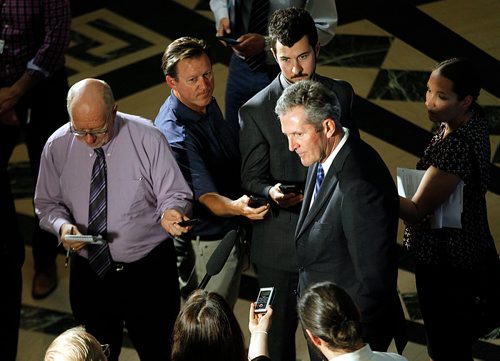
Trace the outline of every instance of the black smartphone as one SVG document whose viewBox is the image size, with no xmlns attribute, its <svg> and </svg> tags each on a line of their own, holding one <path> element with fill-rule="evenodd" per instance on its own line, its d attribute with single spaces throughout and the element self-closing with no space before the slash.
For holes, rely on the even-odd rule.
<svg viewBox="0 0 500 361">
<path fill-rule="evenodd" d="M 268 204 L 268 203 L 267 199 L 261 197 L 251 196 L 253 195 L 249 196 L 250 200 L 248 204 L 249 207 L 256 208 L 263 206 Z"/>
<path fill-rule="evenodd" d="M 281 192 L 284 194 L 292 193 L 297 194 L 301 194 L 303 193 L 303 189 L 300 185 L 296 184 L 281 184 L 279 187 Z"/>
<path fill-rule="evenodd" d="M 201 220 L 197 218 L 192 218 L 194 219 L 191 219 L 179 222 L 178 223 L 179 226 L 184 227 L 191 226 L 198 223 Z"/>
<path fill-rule="evenodd" d="M 240 42 L 235 39 L 228 36 L 217 36 L 217 39 L 225 42 L 229 45 L 231 46 L 240 44 Z"/>
<path fill-rule="evenodd" d="M 255 313 L 264 313 L 267 311 L 267 307 L 273 303 L 275 292 L 274 287 L 266 287 L 264 288 L 260 288 L 259 293 L 257 297 L 255 308 Z"/>
</svg>

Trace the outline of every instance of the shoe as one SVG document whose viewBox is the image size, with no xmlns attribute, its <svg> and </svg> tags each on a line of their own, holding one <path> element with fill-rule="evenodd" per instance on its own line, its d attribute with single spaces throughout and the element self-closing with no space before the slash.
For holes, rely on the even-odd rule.
<svg viewBox="0 0 500 361">
<path fill-rule="evenodd" d="M 35 299 L 41 299 L 45 298 L 53 292 L 57 287 L 57 273 L 55 264 L 46 269 L 42 270 L 36 270 L 33 280 L 32 287 L 32 297 Z"/>
</svg>

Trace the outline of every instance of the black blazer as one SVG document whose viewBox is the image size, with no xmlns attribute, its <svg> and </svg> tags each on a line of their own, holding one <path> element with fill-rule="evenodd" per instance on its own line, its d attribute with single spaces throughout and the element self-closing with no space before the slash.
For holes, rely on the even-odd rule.
<svg viewBox="0 0 500 361">
<path fill-rule="evenodd" d="M 369 342 L 374 350 L 385 350 L 394 336 L 401 352 L 406 342 L 405 321 L 397 290 L 397 236 L 399 205 L 399 200 L 393 179 L 384 162 L 373 148 L 357 137 L 350 136 L 334 159 L 313 205 L 309 208 L 315 184 L 317 164 L 309 167 L 304 199 L 295 235 L 299 267 L 299 294 L 314 283 L 327 280 L 332 281 L 347 291 L 361 311 L 365 342 Z"/>
<path fill-rule="evenodd" d="M 285 183 L 304 183 L 308 169 L 302 165 L 298 156 L 294 153 L 289 151 L 287 139 L 282 133 L 279 119 L 274 111 L 277 101 L 284 90 L 282 86 L 278 75 L 269 85 L 258 93 L 239 109 L 240 135 L 240 151 L 242 159 L 242 186 L 246 192 L 267 198 L 269 189 L 278 182 Z M 269 212 L 265 220 L 253 222 L 253 233 L 251 247 L 251 258 L 254 263 L 292 272 L 297 272 L 297 264 L 294 240 L 294 232 L 300 210 L 300 204 L 294 209 L 286 209 L 274 207 L 273 212 Z M 335 80 L 318 75 L 315 79 L 336 93 L 341 105 L 341 121 L 343 125 L 351 129 L 356 134 L 360 134 L 351 115 L 351 110 L 354 94 L 352 86 L 343 80 Z"/>
</svg>

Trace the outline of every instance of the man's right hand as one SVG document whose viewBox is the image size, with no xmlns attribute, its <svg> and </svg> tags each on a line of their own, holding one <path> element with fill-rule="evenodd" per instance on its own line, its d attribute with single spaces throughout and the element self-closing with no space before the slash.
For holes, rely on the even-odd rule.
<svg viewBox="0 0 500 361">
<path fill-rule="evenodd" d="M 80 251 L 82 249 L 86 246 L 85 242 L 66 241 L 66 236 L 69 235 L 81 235 L 80 231 L 78 229 L 75 225 L 68 223 L 61 225 L 60 232 L 60 237 L 63 245 L 66 250 L 70 249 L 71 251 L 76 252 Z"/>
<path fill-rule="evenodd" d="M 270 198 L 274 200 L 280 207 L 284 208 L 288 208 L 294 206 L 299 203 L 303 200 L 303 194 L 297 194 L 291 193 L 285 194 L 281 192 L 280 187 L 281 183 L 278 183 L 271 188 L 270 187 L 269 194 Z"/>
<path fill-rule="evenodd" d="M 13 126 L 19 126 L 19 121 L 16 113 L 14 109 L 10 109 L 6 111 L 1 113 L 0 114 L 0 123 L 3 123 L 4 125 Z"/>
<path fill-rule="evenodd" d="M 225 36 L 229 34 L 231 34 L 230 22 L 228 18 L 222 18 L 219 23 L 219 24 L 216 35 L 219 36 Z"/>
</svg>

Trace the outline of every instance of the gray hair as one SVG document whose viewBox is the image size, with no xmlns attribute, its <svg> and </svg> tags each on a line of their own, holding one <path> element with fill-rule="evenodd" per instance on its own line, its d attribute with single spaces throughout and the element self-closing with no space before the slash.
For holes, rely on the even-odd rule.
<svg viewBox="0 0 500 361">
<path fill-rule="evenodd" d="M 321 130 L 323 120 L 329 118 L 334 120 L 336 127 L 341 127 L 340 121 L 341 111 L 338 99 L 334 92 L 333 92 L 319 82 L 311 80 L 302 80 L 288 87 L 283 93 L 278 100 L 275 109 L 276 114 L 281 117 L 297 106 L 303 106 L 307 118 L 306 122 L 313 125 L 317 130 Z"/>
<path fill-rule="evenodd" d="M 83 326 L 78 326 L 67 330 L 54 339 L 48 348 L 45 355 L 44 361 L 54 361 L 58 360 L 73 361 L 105 361 L 106 357 L 103 352 L 100 344 L 94 336 L 87 332 Z"/>
</svg>

